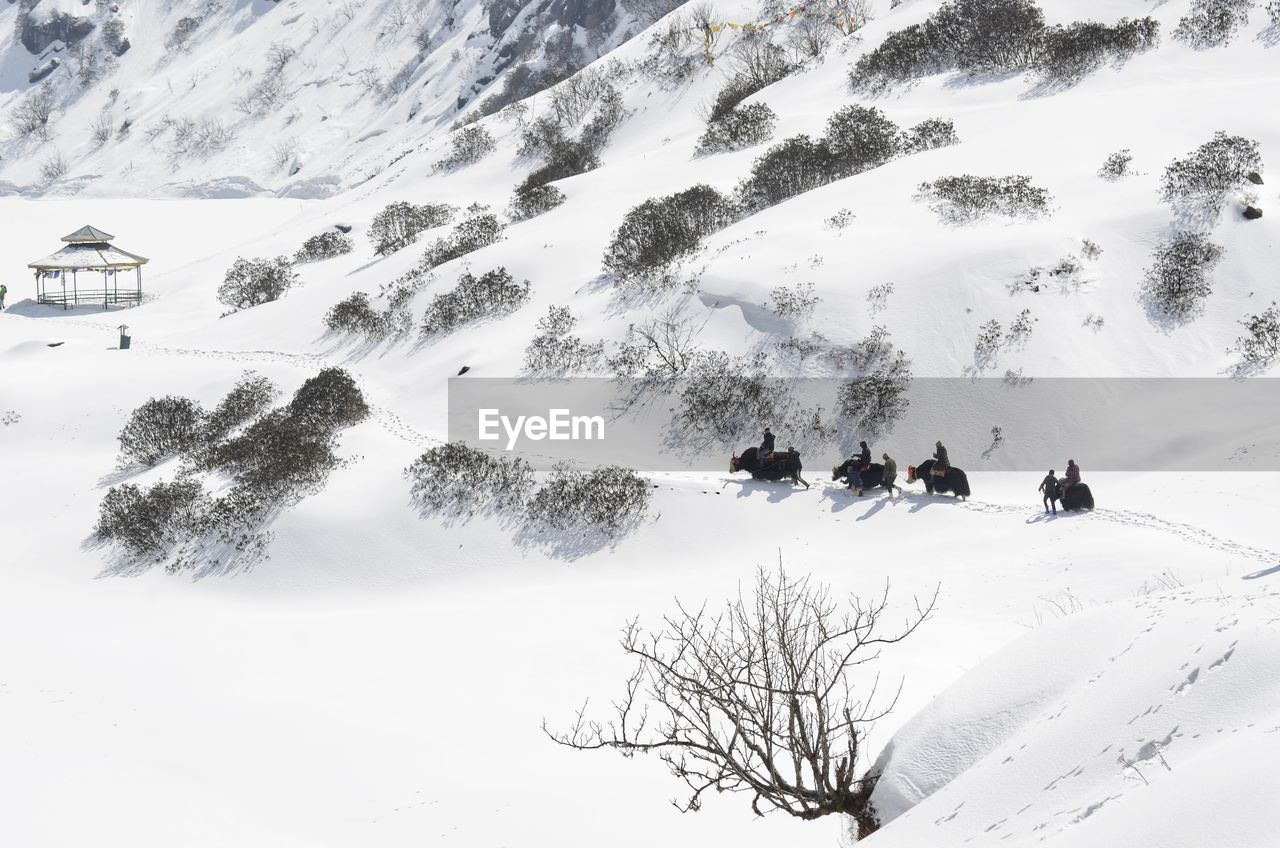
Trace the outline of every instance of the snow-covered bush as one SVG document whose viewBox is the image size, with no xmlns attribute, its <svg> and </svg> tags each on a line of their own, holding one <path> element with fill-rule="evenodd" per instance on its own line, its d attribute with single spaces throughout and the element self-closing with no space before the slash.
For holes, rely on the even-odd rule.
<svg viewBox="0 0 1280 848">
<path fill-rule="evenodd" d="M 805 318 L 811 315 L 822 298 L 814 294 L 812 283 L 804 283 L 794 286 L 777 286 L 770 293 L 768 308 L 781 318 L 788 319 L 796 319 Z"/>
<path fill-rule="evenodd" d="M 338 333 L 361 336 L 372 341 L 380 340 L 388 334 L 387 315 L 373 308 L 368 294 L 361 292 L 356 292 L 331 307 L 326 313 L 323 320 L 327 329 Z"/>
<path fill-rule="evenodd" d="M 1184 158 L 1176 160 L 1166 168 L 1162 180 L 1162 196 L 1165 201 L 1174 205 L 1186 203 L 1213 209 L 1220 206 L 1232 191 L 1242 187 L 1247 183 L 1249 173 L 1262 170 L 1262 161 L 1258 142 L 1239 136 L 1229 136 L 1220 130 L 1213 138 Z"/>
<path fill-rule="evenodd" d="M 696 152 L 701 154 L 739 150 L 766 142 L 773 136 L 778 116 L 766 103 L 753 103 L 733 108 L 723 114 L 708 121 L 707 128 L 698 142 Z"/>
<path fill-rule="evenodd" d="M 295 254 L 294 259 L 295 264 L 325 260 L 351 253 L 354 249 L 353 241 L 347 234 L 333 230 L 320 233 L 307 239 Z"/>
<path fill-rule="evenodd" d="M 1181 18 L 1173 34 L 1174 38 L 1199 50 L 1228 44 L 1247 23 L 1249 14 L 1256 0 L 1193 0 L 1189 14 Z"/>
<path fill-rule="evenodd" d="M 273 259 L 257 258 L 250 260 L 238 258 L 226 274 L 217 294 L 219 301 L 235 310 L 241 310 L 280 299 L 291 287 L 301 284 L 289 258 L 280 256 Z"/>
<path fill-rule="evenodd" d="M 746 37 L 735 46 L 731 77 L 717 95 L 711 107 L 709 118 L 713 121 L 724 117 L 741 104 L 743 100 L 794 72 L 798 66 L 791 61 L 782 47 L 774 43 L 765 35 L 757 33 Z"/>
<path fill-rule="evenodd" d="M 98 521 L 93 533 L 101 541 L 117 544 L 129 557 L 162 559 L 172 547 L 196 531 L 210 502 L 199 480 L 179 479 L 172 482 L 161 481 L 145 489 L 132 484 L 124 484 L 110 488 L 100 504 Z"/>
<path fill-rule="evenodd" d="M 963 175 L 952 177 L 944 177 L 919 185 L 917 199 L 929 201 L 932 209 L 945 220 L 954 223 L 968 223 L 992 215 L 1000 215 L 1016 218 L 1036 218 L 1048 215 L 1052 198 L 1047 190 L 1033 184 L 1029 176 L 983 177 Z"/>
<path fill-rule="evenodd" d="M 951 120 L 934 118 L 925 120 L 908 130 L 904 135 L 901 147 L 906 154 L 913 154 L 959 144 L 960 140 Z"/>
<path fill-rule="evenodd" d="M 744 210 L 757 211 L 831 182 L 834 166 L 831 153 L 824 139 L 815 140 L 803 134 L 788 138 L 772 146 L 753 162 L 750 174 L 741 181 L 737 189 L 737 197 Z"/>
<path fill-rule="evenodd" d="M 953 0 L 943 5 L 923 22 L 891 33 L 878 47 L 861 57 L 850 72 L 850 83 L 855 90 L 874 90 L 952 69 L 980 73 L 1003 72 L 1025 69 L 1034 61 L 1044 25 L 1043 12 L 1030 0 Z"/>
<path fill-rule="evenodd" d="M 1142 292 L 1151 311 L 1178 320 L 1185 320 L 1194 315 L 1211 292 L 1209 274 L 1221 259 L 1225 249 L 1211 241 L 1208 234 L 1188 232 L 1178 234 L 1157 248 L 1152 265 L 1145 273 Z"/>
<path fill-rule="evenodd" d="M 651 485 L 633 470 L 617 466 L 606 466 L 583 473 L 566 464 L 558 464 L 547 480 L 530 499 L 526 508 L 526 518 L 531 524 L 558 530 L 589 530 L 613 537 L 625 532 L 643 519 L 648 510 L 651 497 Z"/>
<path fill-rule="evenodd" d="M 1002 344 L 1002 326 L 998 320 L 991 319 L 981 325 L 974 346 L 974 366 L 981 371 L 993 364 Z"/>
<path fill-rule="evenodd" d="M 1098 171 L 1098 176 L 1109 181 L 1116 181 L 1131 174 L 1130 168 L 1133 158 L 1130 148 L 1126 148 L 1109 155 Z"/>
<path fill-rule="evenodd" d="M 905 415 L 910 403 L 906 396 L 913 378 L 905 353 L 898 351 L 868 373 L 844 382 L 837 391 L 835 409 L 841 420 L 850 422 L 855 432 L 873 436 L 880 436 L 886 433 Z"/>
<path fill-rule="evenodd" d="M 377 254 L 387 255 L 414 243 L 422 231 L 447 224 L 453 219 L 456 209 L 448 204 L 429 204 L 416 205 L 402 200 L 388 205 L 372 219 L 369 229 L 369 237 Z"/>
<path fill-rule="evenodd" d="M 641 70 L 653 78 L 672 87 L 688 79 L 702 65 L 706 65 L 703 34 L 684 11 L 671 15 L 658 27 L 654 30 L 647 44 L 648 51 L 640 63 Z"/>
<path fill-rule="evenodd" d="M 293 418 L 315 428 L 330 431 L 356 424 L 368 417 L 370 410 L 360 390 L 348 372 L 341 368 L 331 367 L 322 370 L 315 376 L 307 379 L 295 393 L 288 407 L 288 413 Z"/>
<path fill-rule="evenodd" d="M 40 163 L 40 172 L 42 183 L 52 183 L 65 176 L 70 167 L 60 152 L 55 151 Z"/>
<path fill-rule="evenodd" d="M 513 313 L 529 300 L 530 282 L 517 283 L 504 266 L 485 273 L 477 278 L 468 272 L 461 276 L 456 287 L 448 292 L 436 295 L 426 309 L 421 327 L 423 337 L 450 333 L 468 323 L 485 318 L 499 317 Z"/>
<path fill-rule="evenodd" d="M 571 332 L 578 321 L 568 308 L 551 305 L 546 316 L 538 320 L 537 326 L 539 333 L 531 341 L 526 350 L 525 359 L 525 370 L 537 373 L 572 373 L 591 369 L 597 364 L 603 353 L 603 342 L 587 343 Z"/>
<path fill-rule="evenodd" d="M 902 153 L 903 140 L 898 126 L 878 109 L 854 104 L 843 107 L 830 116 L 826 124 L 824 139 L 836 172 L 832 179 L 857 174 L 881 166 Z"/>
<path fill-rule="evenodd" d="M 36 136 L 47 139 L 50 122 L 55 108 L 55 94 L 52 82 L 47 80 L 37 88 L 27 94 L 13 111 L 10 121 L 13 129 L 20 136 Z"/>
<path fill-rule="evenodd" d="M 290 413 L 287 407 L 273 410 L 259 418 L 239 434 L 215 446 L 209 453 L 208 466 L 230 476 L 235 487 L 212 522 L 221 530 L 227 531 L 257 523 L 272 511 L 287 506 L 296 499 L 319 490 L 329 474 L 339 463 L 335 450 L 336 442 L 332 431 L 311 425 Z"/>
<path fill-rule="evenodd" d="M 462 167 L 476 163 L 489 153 L 496 149 L 496 143 L 491 134 L 484 127 L 474 124 L 455 132 L 451 138 L 451 148 L 449 153 L 436 164 L 438 170 L 448 170 Z"/>
<path fill-rule="evenodd" d="M 1090 20 L 1046 28 L 1043 32 L 1034 67 L 1043 79 L 1058 83 L 1074 83 L 1108 62 L 1122 62 L 1141 52 L 1155 48 L 1159 42 L 1159 23 L 1151 17 L 1136 19 L 1123 18 L 1112 26 Z"/>
<path fill-rule="evenodd" d="M 701 329 L 690 317 L 682 315 L 678 307 L 671 307 L 661 315 L 650 318 L 639 324 L 631 324 L 613 356 L 606 360 L 607 368 L 621 379 L 645 381 L 668 381 L 685 373 L 697 351 L 696 341 Z"/>
<path fill-rule="evenodd" d="M 1246 334 L 1237 338 L 1234 349 L 1248 366 L 1263 367 L 1274 363 L 1280 356 L 1280 312 L 1274 302 L 1260 314 L 1251 315 L 1239 322 L 1246 330 Z"/>
<path fill-rule="evenodd" d="M 785 399 L 785 387 L 782 381 L 770 374 L 764 354 L 732 357 L 721 351 L 702 351 L 695 356 L 685 375 L 674 416 L 675 428 L 683 433 L 703 435 L 726 445 L 748 433 L 758 434 L 761 422 L 780 422 L 783 418 Z"/>
<path fill-rule="evenodd" d="M 649 200 L 630 210 L 613 236 L 603 258 L 604 269 L 626 284 L 644 284 L 660 281 L 671 264 L 697 250 L 702 238 L 724 227 L 734 219 L 738 211 L 731 199 L 705 184 L 699 184 L 676 194 Z"/>
<path fill-rule="evenodd" d="M 200 17 L 194 16 L 186 16 L 178 20 L 166 41 L 166 47 L 170 50 L 176 51 L 183 50 L 187 45 L 191 37 L 199 27 L 202 21 Z"/>
<path fill-rule="evenodd" d="M 235 131 L 215 118 L 206 118 L 199 120 L 185 117 L 168 122 L 172 132 L 168 148 L 169 155 L 176 160 L 185 160 L 192 157 L 204 157 L 212 155 L 228 146 L 235 139 Z"/>
<path fill-rule="evenodd" d="M 410 481 L 413 501 L 424 511 L 440 512 L 459 517 L 467 517 L 485 511 L 511 512 L 523 510 L 535 486 L 534 474 L 528 463 L 518 458 L 495 457 L 484 451 L 471 448 L 462 443 L 450 442 L 430 449 L 417 458 L 404 472 Z"/>
<path fill-rule="evenodd" d="M 566 198 L 563 192 L 553 185 L 535 185 L 530 187 L 518 186 L 507 211 L 513 221 L 524 221 L 542 214 L 564 203 Z"/>
<path fill-rule="evenodd" d="M 102 40 L 105 47 L 115 56 L 121 56 L 130 49 L 131 43 L 125 35 L 124 23 L 120 18 L 112 17 L 102 24 Z"/>
<path fill-rule="evenodd" d="M 231 390 L 205 418 L 200 436 L 202 443 L 207 447 L 222 440 L 239 427 L 266 411 L 279 394 L 279 390 L 270 379 L 252 372 L 246 372 Z"/>
<path fill-rule="evenodd" d="M 495 215 L 486 211 L 476 211 L 456 225 L 448 237 L 439 238 L 426 250 L 419 267 L 424 270 L 428 270 L 502 240 L 505 225 Z"/>
<path fill-rule="evenodd" d="M 187 452 L 198 444 L 203 434 L 205 413 L 198 403 L 186 397 L 167 396 L 148 400 L 134 410 L 118 438 L 122 459 L 145 466 L 152 466 L 167 458 Z"/>
</svg>

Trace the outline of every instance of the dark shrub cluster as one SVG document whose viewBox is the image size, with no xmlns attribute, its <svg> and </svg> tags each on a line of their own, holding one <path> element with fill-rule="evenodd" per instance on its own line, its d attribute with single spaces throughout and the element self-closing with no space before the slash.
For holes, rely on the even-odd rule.
<svg viewBox="0 0 1280 848">
<path fill-rule="evenodd" d="M 294 264 L 326 260 L 353 252 L 354 246 L 352 239 L 346 234 L 335 229 L 318 234 L 307 239 L 295 254 L 294 259 Z"/>
<path fill-rule="evenodd" d="M 706 130 L 698 142 L 696 153 L 702 154 L 740 150 L 766 142 L 773 136 L 778 116 L 766 103 L 754 103 L 743 106 L 737 106 L 720 115 L 709 120 Z"/>
<path fill-rule="evenodd" d="M 901 350 L 895 355 L 868 373 L 845 382 L 837 392 L 836 410 L 842 420 L 852 423 L 854 431 L 872 436 L 880 436 L 891 430 L 894 424 L 904 416 L 909 406 L 909 401 L 906 396 L 912 381 L 909 363 Z"/>
<path fill-rule="evenodd" d="M 186 397 L 165 396 L 148 400 L 134 410 L 118 438 L 122 458 L 127 462 L 151 467 L 164 459 L 185 453 L 193 449 L 202 438 L 205 413 L 198 403 Z"/>
<path fill-rule="evenodd" d="M 733 72 L 728 81 L 717 95 L 710 110 L 709 120 L 714 121 L 727 115 L 739 106 L 745 99 L 791 74 L 799 67 L 788 57 L 784 49 L 761 34 L 754 34 L 741 41 L 735 52 Z"/>
<path fill-rule="evenodd" d="M 1000 215 L 1015 218 L 1036 218 L 1048 215 L 1052 198 L 1048 191 L 1033 184 L 1029 176 L 983 177 L 964 175 L 941 178 L 920 185 L 917 197 L 930 202 L 931 206 L 943 219 L 953 223 L 967 223 L 993 215 Z"/>
<path fill-rule="evenodd" d="M 135 559 L 160 559 L 173 547 L 198 531 L 208 509 L 209 499 L 198 480 L 180 479 L 172 482 L 161 481 L 147 488 L 126 484 L 110 488 L 100 505 L 98 521 L 93 534 L 99 539 L 116 545 L 128 556 Z"/>
<path fill-rule="evenodd" d="M 420 331 L 424 337 L 449 333 L 468 323 L 485 318 L 498 317 L 513 313 L 529 300 L 530 282 L 517 283 L 504 266 L 475 277 L 470 272 L 462 274 L 455 289 L 435 296 L 426 310 Z"/>
<path fill-rule="evenodd" d="M 473 124 L 459 130 L 452 135 L 450 152 L 435 165 L 438 170 L 450 170 L 467 166 L 475 163 L 496 149 L 496 143 L 491 134 L 483 127 L 477 124 Z"/>
<path fill-rule="evenodd" d="M 369 228 L 369 237 L 377 254 L 387 255 L 414 243 L 421 232 L 447 224 L 453 219 L 456 209 L 448 204 L 427 204 L 417 205 L 402 201 L 390 204 L 374 217 Z"/>
<path fill-rule="evenodd" d="M 1255 0 L 1193 0 L 1189 14 L 1181 18 L 1172 37 L 1197 49 L 1210 48 L 1228 44 L 1246 24 Z"/>
<path fill-rule="evenodd" d="M 661 276 L 672 263 L 696 251 L 703 237 L 724 227 L 736 217 L 737 209 L 733 201 L 708 185 L 702 184 L 672 195 L 648 200 L 629 211 L 614 234 L 603 260 L 606 271 L 617 276 L 622 281 L 650 281 Z"/>
<path fill-rule="evenodd" d="M 745 434 L 758 434 L 762 422 L 779 422 L 783 420 L 786 404 L 786 392 L 783 380 L 770 375 L 764 355 L 732 357 L 721 351 L 703 351 L 696 354 L 685 374 L 674 416 L 677 429 L 683 432 L 700 435 L 728 445 Z"/>
<path fill-rule="evenodd" d="M 1159 23 L 1151 17 L 1136 19 L 1124 18 L 1112 25 L 1091 21 L 1085 21 L 1046 28 L 1043 33 L 1035 61 L 1035 69 L 1046 80 L 1063 83 L 1074 83 L 1109 62 L 1122 62 L 1141 52 L 1155 48 L 1159 42 Z"/>
<path fill-rule="evenodd" d="M 642 519 L 648 510 L 651 497 L 650 484 L 632 470 L 618 466 L 606 466 L 587 472 L 578 471 L 564 463 L 555 467 L 542 487 L 533 495 L 526 508 L 526 518 L 531 524 L 557 530 L 589 530 L 613 537 L 632 527 Z"/>
<path fill-rule="evenodd" d="M 516 190 L 507 211 L 513 222 L 524 221 L 545 213 L 565 202 L 566 197 L 560 189 L 552 185 L 535 185 L 527 187 L 520 185 Z"/>
<path fill-rule="evenodd" d="M 1280 311 L 1274 302 L 1260 314 L 1251 315 L 1239 323 L 1245 328 L 1246 334 L 1237 338 L 1234 349 L 1248 366 L 1263 367 L 1275 362 L 1280 355 Z"/>
<path fill-rule="evenodd" d="M 558 86 L 552 96 L 553 113 L 530 122 L 522 132 L 519 155 L 543 160 L 544 164 L 534 170 L 516 189 L 518 195 L 553 182 L 593 170 L 600 165 L 599 155 L 626 114 L 621 94 L 598 75 L 584 71 Z M 569 133 L 587 115 L 591 116 L 582 126 L 576 139 Z"/>
<path fill-rule="evenodd" d="M 186 461 L 176 481 L 159 483 L 147 489 L 128 484 L 111 488 L 103 500 L 95 534 L 102 540 L 117 543 L 128 557 L 160 559 L 179 554 L 168 566 L 172 571 L 189 562 L 181 553 L 192 554 L 202 538 L 235 546 L 231 556 L 245 555 L 256 543 L 254 531 L 276 511 L 322 486 L 329 472 L 339 464 L 334 450 L 337 430 L 366 418 L 370 412 L 352 378 L 342 369 L 325 369 L 302 385 L 287 406 L 266 411 L 276 394 L 275 386 L 263 378 L 248 372 L 209 415 L 197 417 L 194 436 L 183 438 L 181 451 Z M 232 487 L 217 499 L 208 495 L 196 474 L 213 471 L 231 480 Z M 153 413 L 147 411 L 172 399 L 145 403 L 132 417 L 130 424 Z M 126 426 L 121 445 L 134 438 L 130 426 Z M 184 433 L 190 415 L 181 415 Z"/>
<path fill-rule="evenodd" d="M 280 299 L 289 289 L 299 284 L 299 278 L 289 258 L 280 256 L 273 259 L 257 258 L 250 260 L 238 258 L 227 272 L 217 292 L 218 301 L 230 307 L 232 311 L 241 310 Z"/>
<path fill-rule="evenodd" d="M 476 211 L 455 226 L 449 236 L 439 238 L 428 248 L 419 264 L 419 270 L 428 270 L 502 240 L 505 227 L 495 214 L 484 211 Z"/>
<path fill-rule="evenodd" d="M 525 370 L 538 373 L 570 373 L 588 370 L 596 365 L 603 353 L 603 342 L 587 343 L 571 332 L 578 321 L 567 308 L 552 305 L 547 315 L 540 319 L 537 325 L 539 332 L 526 349 Z"/>
<path fill-rule="evenodd" d="M 1030 0 L 951 0 L 922 22 L 891 33 L 880 46 L 861 57 L 852 70 L 849 79 L 855 89 L 872 90 L 949 70 L 989 73 L 1021 70 L 1030 66 L 1036 57 L 1044 23 L 1043 12 Z"/>
<path fill-rule="evenodd" d="M 363 292 L 355 292 L 329 309 L 323 319 L 327 329 L 338 333 L 361 336 L 373 340 L 384 338 L 387 334 L 386 315 L 373 307 L 369 295 Z"/>
<path fill-rule="evenodd" d="M 424 511 L 441 512 L 460 517 L 468 517 L 484 511 L 522 511 L 535 486 L 533 471 L 525 460 L 495 457 L 484 451 L 454 442 L 434 447 L 422 454 L 405 472 L 412 484 L 411 491 L 414 502 Z"/>
<path fill-rule="evenodd" d="M 816 140 L 806 135 L 789 138 L 771 147 L 753 163 L 751 173 L 738 185 L 737 198 L 744 210 L 754 212 L 821 186 L 880 166 L 903 154 L 919 152 L 932 147 L 958 143 L 952 122 L 939 119 L 929 119 L 905 132 L 878 109 L 854 104 L 840 109 L 828 119 L 824 135 Z"/>
<path fill-rule="evenodd" d="M 1249 173 L 1262 170 L 1262 161 L 1258 142 L 1239 136 L 1230 136 L 1219 130 L 1213 138 L 1184 158 L 1176 160 L 1166 168 L 1162 180 L 1162 198 L 1173 205 L 1187 203 L 1213 208 L 1220 206 L 1230 192 L 1246 185 Z"/>
<path fill-rule="evenodd" d="M 1206 233 L 1187 232 L 1178 234 L 1157 248 L 1152 265 L 1145 273 L 1142 292 L 1152 312 L 1180 321 L 1193 317 L 1212 290 L 1208 276 L 1224 254 L 1224 249 L 1211 241 Z"/>
</svg>

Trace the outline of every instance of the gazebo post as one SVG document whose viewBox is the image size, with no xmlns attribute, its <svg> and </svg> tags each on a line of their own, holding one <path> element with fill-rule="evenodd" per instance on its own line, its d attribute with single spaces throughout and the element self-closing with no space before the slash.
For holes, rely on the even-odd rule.
<svg viewBox="0 0 1280 848">
<path fill-rule="evenodd" d="M 135 266 L 136 276 L 136 305 L 141 305 L 142 293 L 142 267 L 140 265 Z"/>
<path fill-rule="evenodd" d="M 76 305 L 78 305 L 78 269 L 72 269 L 73 285 L 73 295 Z"/>
</svg>

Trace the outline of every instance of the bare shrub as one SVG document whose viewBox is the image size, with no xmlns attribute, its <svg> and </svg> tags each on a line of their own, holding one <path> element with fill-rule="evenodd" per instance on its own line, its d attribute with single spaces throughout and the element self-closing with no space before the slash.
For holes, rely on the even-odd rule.
<svg viewBox="0 0 1280 848">
<path fill-rule="evenodd" d="M 353 252 L 354 248 L 353 240 L 345 233 L 335 230 L 329 230 L 308 238 L 294 256 L 294 263 L 299 264 L 330 259 Z"/>
<path fill-rule="evenodd" d="M 437 239 L 425 252 L 419 264 L 421 270 L 431 269 L 500 241 L 503 237 L 505 225 L 491 212 L 477 210 L 457 224 L 448 236 Z"/>
<path fill-rule="evenodd" d="M 606 360 L 607 367 L 621 378 L 648 381 L 668 381 L 683 375 L 690 366 L 697 351 L 696 340 L 700 330 L 691 318 L 681 315 L 678 307 L 672 307 L 659 316 L 647 320 L 639 324 L 631 324 L 615 355 Z"/>
<path fill-rule="evenodd" d="M 813 283 L 803 283 L 795 286 L 777 286 L 770 293 L 768 308 L 781 318 L 788 319 L 800 319 L 809 317 L 822 299 L 814 293 Z"/>
<path fill-rule="evenodd" d="M 698 141 L 696 152 L 700 154 L 734 151 L 764 143 L 773 137 L 778 115 L 765 103 L 753 103 L 744 106 L 736 107 L 708 122 L 707 129 Z"/>
<path fill-rule="evenodd" d="M 1196 49 L 1205 49 L 1228 44 L 1247 23 L 1250 11 L 1256 0 L 1192 0 L 1190 13 L 1179 20 L 1178 25 L 1173 34 L 1174 39 L 1185 43 Z"/>
<path fill-rule="evenodd" d="M 152 466 L 167 458 L 187 452 L 197 445 L 203 433 L 205 412 L 198 403 L 188 398 L 176 396 L 149 399 L 134 410 L 118 437 L 122 461 L 145 466 Z"/>
<path fill-rule="evenodd" d="M 245 373 L 232 389 L 204 419 L 200 439 L 204 446 L 209 446 L 224 439 L 241 426 L 265 412 L 279 395 L 279 390 L 269 379 L 250 371 Z"/>
<path fill-rule="evenodd" d="M 411 483 L 412 498 L 422 511 L 442 513 L 457 517 L 469 517 L 482 512 L 522 512 L 535 486 L 534 474 L 528 463 L 518 458 L 496 457 L 458 442 L 450 442 L 430 449 L 417 458 L 404 472 Z"/>
<path fill-rule="evenodd" d="M 959 144 L 960 140 L 954 128 L 954 124 L 951 120 L 934 118 L 923 121 L 910 129 L 905 133 L 902 143 L 904 153 L 913 154 Z"/>
<path fill-rule="evenodd" d="M 1154 49 L 1159 44 L 1159 23 L 1151 17 L 1134 20 L 1125 18 L 1112 25 L 1086 21 L 1046 28 L 1042 34 L 1035 62 L 1036 71 L 1047 81 L 1066 84 L 1073 84 L 1109 62 L 1118 63 L 1126 61 L 1138 53 Z"/>
<path fill-rule="evenodd" d="M 1130 167 L 1133 157 L 1129 148 L 1125 148 L 1109 155 L 1098 171 L 1098 176 L 1106 180 L 1114 182 L 1131 175 Z"/>
<path fill-rule="evenodd" d="M 566 732 L 544 730 L 557 743 L 579 749 L 613 748 L 627 756 L 654 751 L 688 790 L 687 800 L 676 805 L 685 812 L 700 809 L 703 792 L 748 792 L 757 815 L 774 808 L 806 820 L 834 814 L 852 817 L 860 839 L 875 831 L 880 823 L 870 800 L 878 775 L 863 769 L 864 737 L 872 722 L 890 713 L 894 702 L 877 703 L 874 684 L 860 694 L 854 678 L 856 668 L 875 660 L 881 647 L 905 640 L 931 615 L 935 601 L 917 607 L 897 631 L 884 632 L 889 592 L 868 604 L 855 596 L 841 604 L 826 585 L 788 576 L 780 566 L 776 574 L 760 571 L 753 588 L 715 611 L 700 603 L 688 608 L 681 604 L 652 632 L 633 620 L 624 629 L 620 647 L 637 664 L 607 720 L 588 720 L 584 709 Z"/>
<path fill-rule="evenodd" d="M 886 434 L 905 415 L 910 404 L 907 394 L 913 379 L 909 363 L 903 351 L 897 351 L 878 364 L 870 371 L 845 382 L 837 392 L 835 408 L 841 419 L 850 423 L 855 433 L 876 437 Z"/>
<path fill-rule="evenodd" d="M 291 288 L 300 284 L 298 276 L 287 256 L 280 256 L 273 259 L 257 258 L 250 260 L 238 258 L 227 272 L 218 290 L 218 300 L 236 311 L 280 299 Z"/>
<path fill-rule="evenodd" d="M 1234 350 L 1242 359 L 1247 366 L 1258 368 L 1268 366 L 1276 361 L 1280 354 L 1280 312 L 1274 302 L 1260 314 L 1251 315 L 1239 322 L 1247 333 L 1236 339 Z"/>
<path fill-rule="evenodd" d="M 46 183 L 52 183 L 64 177 L 70 167 L 60 152 L 56 151 L 40 163 L 40 172 L 42 181 Z"/>
<path fill-rule="evenodd" d="M 552 185 L 534 185 L 527 188 L 523 186 L 517 187 L 507 211 L 512 220 L 517 222 L 527 220 L 542 214 L 564 203 L 567 198 L 560 189 Z"/>
<path fill-rule="evenodd" d="M 567 307 L 553 306 L 549 307 L 548 314 L 539 320 L 537 326 L 539 332 L 530 343 L 526 350 L 524 367 L 528 371 L 538 373 L 572 373 L 592 369 L 603 354 L 603 342 L 587 343 L 571 332 L 578 321 Z"/>
<path fill-rule="evenodd" d="M 451 136 L 451 152 L 435 164 L 438 170 L 451 170 L 473 164 L 497 148 L 496 143 L 492 136 L 484 127 L 474 124 L 460 130 Z"/>
<path fill-rule="evenodd" d="M 1157 248 L 1152 265 L 1144 275 L 1142 293 L 1152 313 L 1180 321 L 1186 320 L 1194 315 L 1211 292 L 1209 274 L 1221 259 L 1225 249 L 1211 241 L 1207 234 L 1190 232 L 1178 234 Z"/>
<path fill-rule="evenodd" d="M 37 136 L 44 138 L 48 136 L 49 124 L 55 109 L 55 95 L 52 82 L 47 80 L 25 96 L 14 110 L 11 119 L 11 125 L 19 136 Z"/>
<path fill-rule="evenodd" d="M 983 177 L 965 175 L 956 177 L 943 177 L 931 182 L 922 183 L 918 189 L 917 199 L 928 201 L 934 211 L 945 220 L 957 224 L 969 223 L 994 215 L 1031 219 L 1047 216 L 1050 212 L 1051 195 L 1044 189 L 1033 184 L 1029 176 Z"/>
<path fill-rule="evenodd" d="M 180 51 L 186 48 L 192 36 L 202 23 L 201 18 L 194 16 L 186 16 L 177 21 L 166 42 L 167 48 L 172 51 Z"/>
<path fill-rule="evenodd" d="M 199 480 L 180 479 L 172 482 L 161 481 L 145 489 L 132 484 L 124 484 L 110 488 L 100 504 L 98 520 L 93 532 L 96 538 L 119 546 L 128 556 L 138 559 L 162 559 L 170 549 L 197 530 L 208 507 L 208 499 Z"/>
<path fill-rule="evenodd" d="M 700 351 L 692 358 L 679 393 L 674 419 L 676 428 L 684 433 L 695 434 L 727 445 L 747 433 L 758 433 L 760 422 L 778 422 L 783 420 L 787 402 L 785 384 L 771 374 L 763 354 L 733 357 L 721 351 Z"/>
<path fill-rule="evenodd" d="M 1162 180 L 1162 198 L 1171 205 L 1188 204 L 1205 208 L 1218 208 L 1231 192 L 1244 186 L 1248 180 L 1249 173 L 1262 170 L 1262 161 L 1257 141 L 1219 131 L 1213 138 L 1184 158 L 1176 160 L 1166 168 Z"/>
<path fill-rule="evenodd" d="M 618 466 L 605 466 L 585 473 L 562 463 L 554 468 L 548 478 L 527 503 L 525 516 L 531 525 L 560 531 L 579 530 L 593 531 L 615 538 L 638 524 L 647 513 L 651 497 L 651 485 L 632 470 Z"/>
<path fill-rule="evenodd" d="M 485 273 L 477 278 L 468 272 L 461 276 L 456 287 L 448 292 L 436 295 L 426 309 L 421 326 L 421 334 L 425 337 L 450 333 L 471 322 L 508 315 L 516 311 L 528 301 L 530 290 L 529 280 L 518 284 L 504 266 Z"/>
<path fill-rule="evenodd" d="M 402 200 L 388 205 L 372 219 L 369 229 L 369 237 L 377 254 L 388 255 L 413 243 L 422 231 L 447 224 L 454 216 L 456 209 L 448 204 L 427 204 L 417 205 Z"/>
<path fill-rule="evenodd" d="M 181 118 L 171 122 L 172 134 L 169 146 L 169 155 L 175 159 L 184 159 L 190 157 L 206 157 L 222 150 L 234 140 L 234 131 L 216 119 L 202 119 L 198 121 L 190 118 Z"/>
</svg>

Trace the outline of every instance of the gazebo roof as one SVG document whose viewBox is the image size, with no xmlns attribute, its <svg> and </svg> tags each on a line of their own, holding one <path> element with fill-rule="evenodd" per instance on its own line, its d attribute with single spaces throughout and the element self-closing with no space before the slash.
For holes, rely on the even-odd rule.
<svg viewBox="0 0 1280 848">
<path fill-rule="evenodd" d="M 40 270 L 105 270 L 123 268 L 136 268 L 148 262 L 147 258 L 120 249 L 108 243 L 114 236 L 88 225 L 62 238 L 66 245 L 55 253 L 28 264 L 29 268 Z"/>
<path fill-rule="evenodd" d="M 78 243 L 103 243 L 108 242 L 115 237 L 89 225 L 87 225 L 72 233 L 60 239 L 64 242 L 75 244 Z"/>
</svg>

